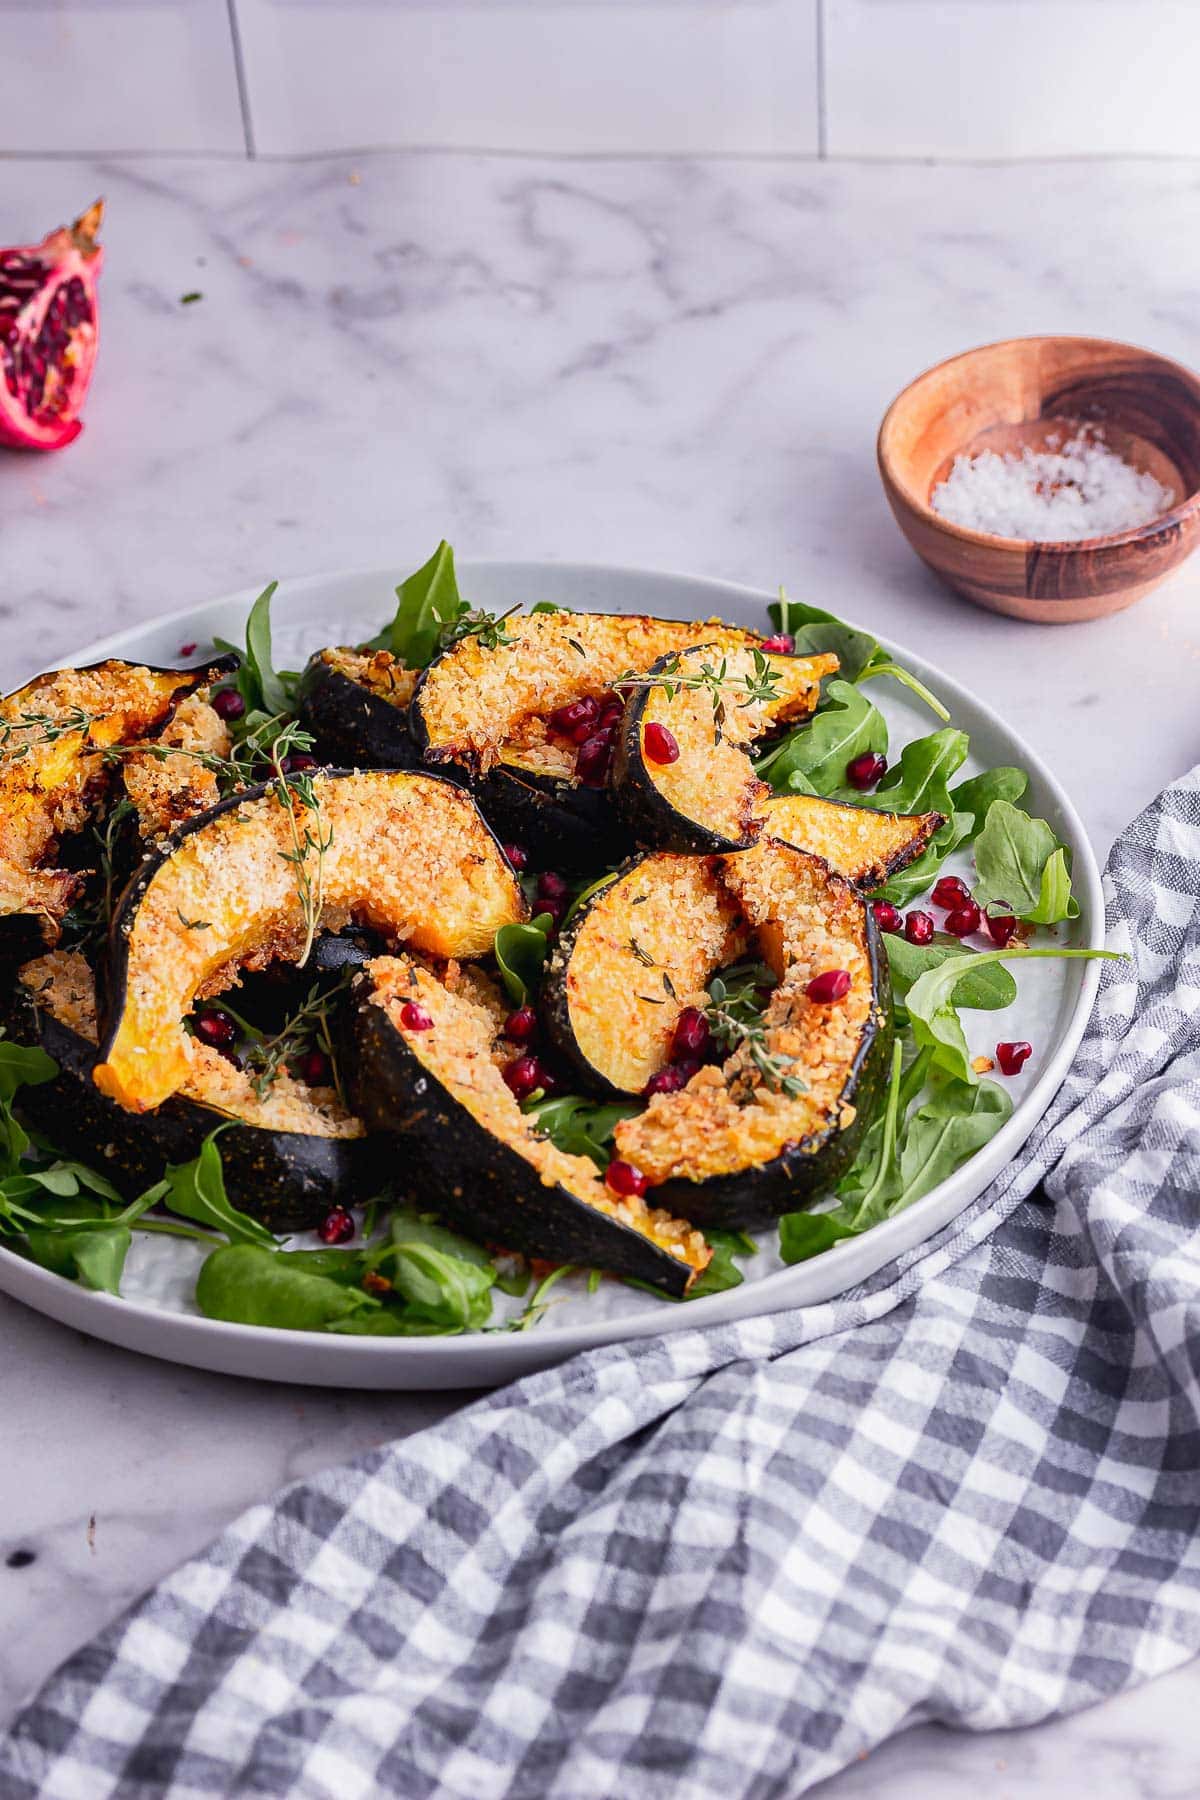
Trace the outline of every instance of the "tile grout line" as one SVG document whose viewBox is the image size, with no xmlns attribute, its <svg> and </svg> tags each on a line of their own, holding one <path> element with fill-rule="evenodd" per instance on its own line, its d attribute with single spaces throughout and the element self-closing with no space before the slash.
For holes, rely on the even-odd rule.
<svg viewBox="0 0 1200 1800">
<path fill-rule="evenodd" d="M 826 80 L 826 51 L 825 0 L 815 0 L 816 97 L 817 105 L 818 159 L 825 161 L 828 157 L 827 103 Z"/>
<path fill-rule="evenodd" d="M 226 0 L 240 110 L 245 142 L 245 154 L 248 159 L 256 159 L 256 152 L 244 58 L 235 0 Z"/>
</svg>

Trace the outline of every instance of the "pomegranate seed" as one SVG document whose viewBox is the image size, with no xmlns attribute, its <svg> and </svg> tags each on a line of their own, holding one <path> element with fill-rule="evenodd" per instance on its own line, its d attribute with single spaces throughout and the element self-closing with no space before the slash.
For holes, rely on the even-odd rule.
<svg viewBox="0 0 1200 1800">
<path fill-rule="evenodd" d="M 281 774 L 287 775 L 303 773 L 319 767 L 317 758 L 308 753 L 298 752 L 284 758 L 279 766 Z"/>
<path fill-rule="evenodd" d="M 315 1087 L 326 1087 L 332 1085 L 332 1064 L 327 1054 L 319 1049 L 312 1049 L 302 1058 L 299 1067 L 300 1078 L 308 1085 Z"/>
<path fill-rule="evenodd" d="M 527 1042 L 536 1037 L 538 1030 L 538 1020 L 534 1008 L 527 1006 L 522 1006 L 511 1013 L 505 1021 L 504 1034 L 510 1040 L 516 1042 Z"/>
<path fill-rule="evenodd" d="M 352 1215 L 344 1207 L 336 1206 L 331 1209 L 318 1228 L 318 1235 L 323 1243 L 331 1246 L 343 1244 L 355 1236 L 355 1224 Z"/>
<path fill-rule="evenodd" d="M 980 928 L 982 920 L 981 910 L 973 899 L 968 898 L 966 902 L 956 907 L 947 914 L 944 923 L 944 930 L 957 937 L 966 937 Z"/>
<path fill-rule="evenodd" d="M 605 1177 L 607 1185 L 618 1195 L 639 1197 L 645 1194 L 650 1184 L 648 1178 L 634 1165 L 620 1158 L 614 1158 L 608 1166 Z"/>
<path fill-rule="evenodd" d="M 793 654 L 795 646 L 795 640 L 791 633 L 779 632 L 765 639 L 759 648 L 766 654 Z"/>
<path fill-rule="evenodd" d="M 1015 916 L 1006 911 L 995 913 L 988 911 L 985 915 L 985 921 L 988 932 L 998 947 L 1005 948 L 1016 932 L 1018 922 Z"/>
<path fill-rule="evenodd" d="M 587 738 L 580 746 L 576 764 L 576 774 L 583 785 L 595 788 L 603 787 L 606 783 L 613 755 L 613 739 L 608 733 L 595 733 Z"/>
<path fill-rule="evenodd" d="M 424 1006 L 414 1001 L 408 1001 L 403 1004 L 400 1013 L 401 1024 L 408 1030 L 415 1032 L 421 1032 L 431 1029 L 434 1023 L 432 1016 Z"/>
<path fill-rule="evenodd" d="M 188 657 L 193 656 L 197 648 L 197 642 L 191 642 L 181 645 L 178 654 L 182 657 Z"/>
<path fill-rule="evenodd" d="M 503 1079 L 518 1101 L 523 1100 L 539 1088 L 549 1094 L 556 1085 L 537 1057 L 530 1054 L 524 1054 L 509 1062 L 502 1071 Z"/>
<path fill-rule="evenodd" d="M 504 854 L 514 870 L 520 872 L 526 868 L 528 861 L 528 855 L 525 849 L 519 845 L 514 843 L 502 845 Z"/>
<path fill-rule="evenodd" d="M 614 698 L 603 706 L 597 721 L 597 730 L 604 732 L 614 732 L 619 725 L 624 715 L 624 704 L 618 699 Z"/>
<path fill-rule="evenodd" d="M 683 1067 L 679 1065 L 668 1065 L 654 1074 L 647 1083 L 643 1091 L 645 1097 L 650 1098 L 657 1094 L 668 1094 L 681 1091 L 690 1077 L 686 1075 Z"/>
<path fill-rule="evenodd" d="M 903 924 L 902 915 L 897 907 L 888 901 L 873 901 L 872 911 L 880 930 L 886 933 L 900 934 Z"/>
<path fill-rule="evenodd" d="M 643 747 L 645 755 L 649 760 L 659 765 L 670 765 L 677 761 L 680 753 L 678 743 L 673 733 L 668 728 L 652 721 L 645 726 L 643 736 Z"/>
<path fill-rule="evenodd" d="M 538 876 L 536 892 L 539 900 L 555 902 L 565 900 L 569 891 L 567 882 L 562 876 L 552 871 L 547 871 Z"/>
<path fill-rule="evenodd" d="M 218 1008 L 205 1008 L 194 1016 L 193 1025 L 195 1035 L 203 1042 L 219 1050 L 229 1049 L 236 1041 L 238 1036 L 238 1026 L 229 1014 Z"/>
<path fill-rule="evenodd" d="M 807 983 L 806 992 L 808 998 L 817 1003 L 829 1004 L 844 998 L 852 985 L 850 973 L 845 970 L 835 969 L 822 972 Z"/>
<path fill-rule="evenodd" d="M 933 887 L 931 897 L 933 904 L 945 910 L 951 910 L 961 906 L 971 899 L 970 893 L 963 881 L 958 876 L 948 875 L 940 878 Z"/>
<path fill-rule="evenodd" d="M 245 701 L 239 692 L 233 688 L 219 689 L 213 696 L 211 704 L 221 719 L 228 721 L 237 720 L 244 716 L 246 709 Z"/>
<path fill-rule="evenodd" d="M 996 1057 L 1002 1072 L 1007 1076 L 1013 1076 L 1019 1073 L 1024 1064 L 1032 1054 L 1032 1046 L 1028 1041 L 1000 1042 L 996 1048 Z"/>
<path fill-rule="evenodd" d="M 907 914 L 904 923 L 904 935 L 909 942 L 915 945 L 926 945 L 932 940 L 934 933 L 934 922 L 932 916 L 923 911 L 917 910 Z"/>
<path fill-rule="evenodd" d="M 846 777 L 850 784 L 859 791 L 865 791 L 875 787 L 888 768 L 887 759 L 883 755 L 871 752 L 866 752 L 851 760 L 846 767 Z"/>
<path fill-rule="evenodd" d="M 676 1061 L 688 1059 L 698 1062 L 707 1051 L 711 1036 L 709 1023 L 703 1012 L 695 1007 L 687 1007 L 681 1012 L 675 1026 L 671 1042 L 672 1059 Z"/>
<path fill-rule="evenodd" d="M 582 737 L 589 735 L 599 717 L 600 704 L 595 698 L 585 697 L 564 705 L 552 711 L 549 717 L 550 728 L 558 734 L 574 738 L 578 742 L 583 740 L 575 735 L 582 728 Z"/>
</svg>

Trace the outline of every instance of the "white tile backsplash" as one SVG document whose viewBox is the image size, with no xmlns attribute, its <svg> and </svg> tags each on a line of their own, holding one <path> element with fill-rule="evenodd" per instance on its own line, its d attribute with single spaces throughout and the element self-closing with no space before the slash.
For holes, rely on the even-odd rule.
<svg viewBox="0 0 1200 1800">
<path fill-rule="evenodd" d="M 227 0 L 0 0 L 0 152 L 202 151 L 244 153 L 245 144 Z"/>
<path fill-rule="evenodd" d="M 816 0 L 507 0 L 432 0 L 428 3 L 350 0 L 334 6 L 308 0 L 236 0 L 256 148 L 269 153 L 385 146 L 440 146 L 557 152 L 747 152 L 813 154 L 817 153 Z"/>
<path fill-rule="evenodd" d="M 1200 4 L 1195 0 L 824 0 L 825 85 L 830 156 L 993 158 L 1113 154 L 1200 155 Z"/>
<path fill-rule="evenodd" d="M 436 146 L 534 152 L 977 158 L 1156 154 L 1200 157 L 1200 0 L 0 0 L 0 153 L 247 152 L 238 56 L 255 147 L 262 155 Z"/>
</svg>

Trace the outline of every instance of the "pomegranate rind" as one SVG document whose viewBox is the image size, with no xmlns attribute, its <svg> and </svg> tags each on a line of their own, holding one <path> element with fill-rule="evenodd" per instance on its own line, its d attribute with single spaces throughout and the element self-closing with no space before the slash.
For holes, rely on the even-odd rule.
<svg viewBox="0 0 1200 1800">
<path fill-rule="evenodd" d="M 99 341 L 96 281 L 103 265 L 103 249 L 96 239 L 105 204 L 99 199 L 70 226 L 53 231 L 38 245 L 0 248 L 0 443 L 19 448 L 45 451 L 63 448 L 78 437 L 82 428 L 79 416 L 90 385 Z M 29 403 L 36 389 L 39 403 Z"/>
</svg>

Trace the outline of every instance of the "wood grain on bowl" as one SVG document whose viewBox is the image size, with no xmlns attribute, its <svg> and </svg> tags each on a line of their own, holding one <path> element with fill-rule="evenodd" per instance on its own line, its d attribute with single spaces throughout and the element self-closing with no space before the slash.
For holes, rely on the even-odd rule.
<svg viewBox="0 0 1200 1800">
<path fill-rule="evenodd" d="M 878 441 L 879 468 L 892 512 L 913 549 L 954 591 L 993 610 L 1036 622 L 1073 622 L 1102 616 L 1132 604 L 1177 569 L 1200 541 L 1200 378 L 1178 363 L 1136 347 L 1081 336 L 1011 339 L 962 354 L 924 373 L 899 395 L 884 418 Z M 1174 505 L 1158 519 L 1123 532 L 1077 542 L 1051 543 L 996 537 L 955 525 L 932 510 L 929 496 L 961 454 L 1043 448 L 1052 434 L 1081 425 L 1102 428 L 1105 442 L 1134 467 L 1152 474 L 1175 495 Z"/>
</svg>

